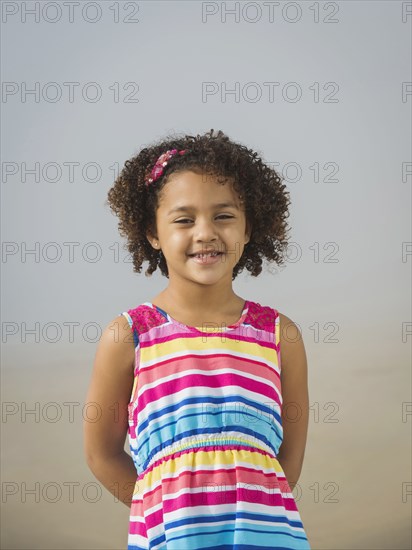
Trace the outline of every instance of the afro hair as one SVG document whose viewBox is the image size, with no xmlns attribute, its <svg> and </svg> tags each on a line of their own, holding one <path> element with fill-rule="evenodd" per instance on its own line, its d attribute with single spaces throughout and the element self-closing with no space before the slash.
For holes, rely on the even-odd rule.
<svg viewBox="0 0 412 550">
<path fill-rule="evenodd" d="M 132 258 L 134 272 L 141 273 L 143 261 L 149 261 L 149 266 L 145 273 L 148 277 L 159 267 L 161 274 L 168 278 L 168 268 L 163 254 L 152 247 L 146 236 L 147 231 L 154 232 L 160 193 L 172 173 L 189 170 L 199 174 L 213 175 L 219 180 L 231 179 L 234 189 L 244 201 L 246 218 L 252 229 L 250 238 L 239 261 L 233 269 L 232 280 L 245 268 L 255 277 L 261 273 L 263 258 L 280 266 L 284 263 L 287 245 L 289 194 L 281 176 L 261 160 L 258 153 L 232 140 L 221 131 L 215 133 L 213 129 L 203 135 L 191 136 L 170 135 L 144 148 L 135 156 L 125 161 L 124 166 L 109 192 L 106 203 L 119 219 L 118 227 L 120 235 L 126 237 L 128 250 Z M 156 161 L 161 154 L 170 149 L 187 150 L 183 156 L 176 155 L 170 159 L 160 178 L 147 187 L 146 182 Z"/>
</svg>

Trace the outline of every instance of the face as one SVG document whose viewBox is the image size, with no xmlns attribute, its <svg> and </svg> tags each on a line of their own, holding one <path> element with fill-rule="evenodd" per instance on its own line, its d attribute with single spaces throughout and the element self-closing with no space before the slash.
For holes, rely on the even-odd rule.
<svg viewBox="0 0 412 550">
<path fill-rule="evenodd" d="M 222 185 L 213 176 L 187 171 L 172 174 L 162 190 L 156 215 L 157 237 L 148 233 L 147 237 L 156 250 L 162 250 L 168 266 L 170 282 L 189 282 L 208 285 L 219 284 L 232 284 L 232 270 L 239 261 L 245 245 L 250 240 L 250 233 L 246 219 L 244 207 L 229 181 Z M 215 258 L 208 257 L 197 259 L 189 255 L 198 252 L 211 250 L 221 253 Z"/>
</svg>

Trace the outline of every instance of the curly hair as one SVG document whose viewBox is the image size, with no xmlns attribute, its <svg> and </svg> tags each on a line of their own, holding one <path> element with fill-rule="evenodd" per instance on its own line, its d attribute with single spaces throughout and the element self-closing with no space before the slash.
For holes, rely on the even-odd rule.
<svg viewBox="0 0 412 550">
<path fill-rule="evenodd" d="M 127 248 L 131 255 L 134 272 L 140 273 L 143 261 L 149 261 L 149 266 L 144 275 L 149 276 L 159 267 L 161 274 L 168 278 L 168 268 L 163 254 L 153 249 L 146 236 L 147 231 L 152 232 L 156 225 L 156 211 L 158 207 L 160 193 L 172 173 L 189 170 L 199 174 L 207 174 L 230 179 L 236 192 L 244 199 L 246 218 L 252 229 L 250 238 L 239 261 L 233 269 L 232 280 L 245 268 L 255 277 L 262 272 L 262 258 L 282 266 L 286 254 L 288 226 L 286 220 L 289 215 L 288 208 L 290 203 L 289 194 L 281 176 L 263 162 L 256 152 L 232 140 L 221 131 L 215 133 L 213 129 L 203 135 L 191 136 L 170 135 L 142 149 L 137 155 L 126 161 L 123 168 L 109 192 L 106 202 L 114 214 L 119 217 L 119 234 L 127 238 Z M 145 183 L 159 155 L 170 149 L 188 150 L 185 154 L 172 157 L 165 168 L 161 177 L 148 187 Z"/>
</svg>

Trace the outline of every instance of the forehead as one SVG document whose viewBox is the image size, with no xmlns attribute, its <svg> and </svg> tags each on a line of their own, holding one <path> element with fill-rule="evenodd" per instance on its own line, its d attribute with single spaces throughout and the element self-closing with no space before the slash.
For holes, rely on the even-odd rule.
<svg viewBox="0 0 412 550">
<path fill-rule="evenodd" d="M 233 188 L 232 180 L 209 174 L 200 174 L 190 171 L 183 171 L 171 174 L 167 182 L 161 191 L 159 205 L 160 207 L 169 209 L 178 206 L 206 207 L 218 203 L 231 203 L 240 208 L 240 202 Z"/>
</svg>

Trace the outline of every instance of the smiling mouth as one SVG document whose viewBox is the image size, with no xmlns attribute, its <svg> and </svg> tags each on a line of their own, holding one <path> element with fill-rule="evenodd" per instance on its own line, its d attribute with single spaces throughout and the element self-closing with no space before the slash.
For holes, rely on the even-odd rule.
<svg viewBox="0 0 412 550">
<path fill-rule="evenodd" d="M 216 257 L 223 254 L 220 252 L 211 252 L 213 253 L 209 253 L 203 254 L 202 253 L 196 254 L 190 254 L 189 257 L 195 258 L 212 257 Z"/>
</svg>

